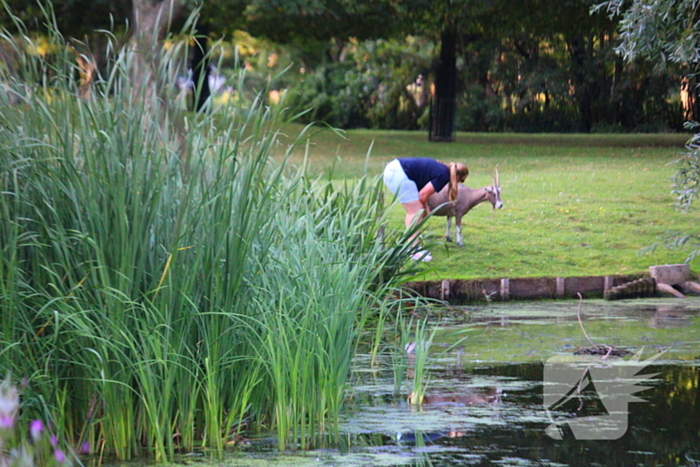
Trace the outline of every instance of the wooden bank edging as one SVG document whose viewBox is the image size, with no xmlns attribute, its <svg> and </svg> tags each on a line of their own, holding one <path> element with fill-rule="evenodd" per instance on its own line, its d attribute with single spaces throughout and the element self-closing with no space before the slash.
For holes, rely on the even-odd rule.
<svg viewBox="0 0 700 467">
<path fill-rule="evenodd" d="M 452 304 L 493 300 L 507 301 L 512 300 L 557 299 L 572 298 L 578 298 L 579 294 L 585 298 L 602 297 L 605 291 L 644 277 L 643 273 L 636 274 L 597 276 L 563 277 L 510 278 L 490 279 L 461 279 L 407 282 L 405 287 L 424 297 L 442 300 Z"/>
</svg>

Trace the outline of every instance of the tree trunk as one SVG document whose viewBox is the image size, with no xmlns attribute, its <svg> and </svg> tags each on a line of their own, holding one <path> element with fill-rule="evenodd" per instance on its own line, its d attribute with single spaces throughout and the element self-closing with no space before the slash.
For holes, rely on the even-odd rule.
<svg viewBox="0 0 700 467">
<path fill-rule="evenodd" d="M 624 66 L 624 61 L 622 57 L 618 55 L 615 59 L 614 65 L 613 78 L 610 91 L 611 119 L 611 123 L 614 125 L 623 124 L 623 100 L 624 96 L 622 93 L 622 86 L 617 85 L 623 80 Z"/>
<path fill-rule="evenodd" d="M 591 92 L 589 80 L 592 78 L 589 75 L 590 69 L 587 65 L 587 55 L 584 38 L 580 36 L 576 36 L 568 39 L 567 41 L 572 62 L 572 71 L 574 86 L 575 97 L 578 105 L 582 128 L 583 132 L 590 132 L 593 126 L 593 116 L 591 102 Z"/>
<path fill-rule="evenodd" d="M 142 46 L 140 50 L 146 53 L 153 53 L 158 46 L 158 43 L 164 39 L 170 26 L 176 18 L 178 18 L 184 7 L 184 0 L 133 0 L 134 28 L 134 36 L 137 43 Z"/>
<path fill-rule="evenodd" d="M 444 31 L 441 36 L 441 49 L 439 62 L 436 69 L 435 88 L 435 94 L 431 102 L 430 119 L 429 142 L 454 142 L 454 125 L 456 105 L 456 34 L 452 31 Z"/>
<path fill-rule="evenodd" d="M 698 66 L 694 66 L 694 72 L 682 80 L 681 89 L 684 95 L 684 99 L 682 100 L 684 116 L 684 121 L 700 121 L 700 82 L 699 75 L 700 71 Z"/>
<path fill-rule="evenodd" d="M 160 62 L 158 58 L 162 48 L 162 42 L 166 35 L 172 22 L 179 16 L 184 7 L 184 0 L 133 0 L 133 16 L 132 50 L 134 63 L 134 91 L 138 92 L 144 89 L 157 92 L 158 70 L 153 68 Z"/>
<path fill-rule="evenodd" d="M 167 91 L 175 84 L 176 76 L 163 65 L 163 42 L 171 26 L 184 10 L 185 0 L 133 0 L 133 31 L 130 44 L 131 54 L 132 93 L 136 99 L 141 99 L 144 106 L 143 118 L 149 120 L 153 115 L 157 115 L 158 124 L 164 127 L 178 120 L 170 120 L 165 117 L 173 108 Z M 174 131 L 177 144 L 176 150 L 183 163 L 183 167 L 187 167 L 188 147 L 183 135 L 184 129 L 177 124 L 170 130 Z M 152 122 L 145 120 L 144 125 Z"/>
</svg>

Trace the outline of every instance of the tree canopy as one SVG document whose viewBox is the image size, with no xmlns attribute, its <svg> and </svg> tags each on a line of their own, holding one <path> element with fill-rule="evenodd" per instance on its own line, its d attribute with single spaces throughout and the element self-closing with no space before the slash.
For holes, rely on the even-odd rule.
<svg viewBox="0 0 700 467">
<path fill-rule="evenodd" d="M 267 38 L 276 42 L 287 43 L 291 42 L 300 43 L 311 41 L 347 40 L 354 37 L 360 40 L 370 38 L 385 37 L 393 31 L 396 12 L 389 0 L 362 1 L 346 0 L 256 0 L 249 1 L 232 0 L 225 2 L 208 2 L 203 5 L 202 19 L 217 30 L 225 31 L 237 28 L 245 30 L 254 36 Z M 228 10 L 228 14 L 223 15 L 211 13 L 227 13 L 221 9 Z"/>
<path fill-rule="evenodd" d="M 447 129 L 486 131 L 575 131 L 679 129 L 684 115 L 677 97 L 682 77 L 677 70 L 698 51 L 690 32 L 693 2 L 626 2 L 615 0 L 596 6 L 595 0 L 335 0 L 144 0 L 52 0 L 58 26 L 65 37 L 81 40 L 97 28 L 126 30 L 132 39 L 146 44 L 165 37 L 166 31 L 178 33 L 194 10 L 197 16 L 197 45 L 189 50 L 206 51 L 207 43 L 222 37 L 227 41 L 239 41 L 243 32 L 275 50 L 249 49 L 243 53 L 246 67 L 259 67 L 257 88 L 265 76 L 276 75 L 268 63 L 294 63 L 293 73 L 274 85 L 276 90 L 295 88 L 297 111 L 314 106 L 315 112 L 307 114 L 340 125 L 365 125 L 391 128 L 424 129 L 430 126 L 429 102 L 438 98 L 454 102 L 444 108 L 457 116 Z M 36 1 L 3 0 L 32 29 L 41 29 L 43 15 Z M 668 60 L 664 73 L 654 73 L 652 67 L 666 61 L 644 62 L 636 58 L 644 47 L 651 50 L 663 37 L 680 39 L 655 49 Z M 628 50 L 626 62 L 613 52 L 619 35 L 622 40 L 619 50 Z M 631 42 L 634 30 L 647 32 L 646 42 Z M 651 24 L 669 29 L 657 36 L 648 32 Z M 6 11 L 1 11 L 0 26 L 12 26 Z M 700 115 L 700 105 L 690 106 L 688 116 Z M 206 73 L 207 67 L 200 63 L 189 68 Z M 263 58 L 284 54 L 281 60 Z M 99 44 L 95 34 L 91 45 Z"/>
<path fill-rule="evenodd" d="M 658 0 L 654 1 L 644 0 L 610 0 L 596 5 L 593 11 L 604 10 L 612 17 L 619 17 L 620 33 L 620 43 L 616 50 L 627 60 L 633 60 L 639 57 L 647 58 L 660 66 L 670 62 L 681 64 L 696 64 L 700 62 L 700 4 L 695 0 Z"/>
<path fill-rule="evenodd" d="M 54 15 L 57 27 L 64 35 L 76 38 L 81 38 L 99 29 L 123 28 L 126 22 L 131 19 L 132 5 L 132 0 L 64 0 L 41 3 L 36 1 L 16 0 L 3 0 L 4 8 L 0 8 L 0 25 L 12 30 L 14 25 L 10 17 L 10 13 L 20 19 L 25 27 L 30 30 L 45 30 L 45 17 L 46 7 L 50 8 Z"/>
</svg>

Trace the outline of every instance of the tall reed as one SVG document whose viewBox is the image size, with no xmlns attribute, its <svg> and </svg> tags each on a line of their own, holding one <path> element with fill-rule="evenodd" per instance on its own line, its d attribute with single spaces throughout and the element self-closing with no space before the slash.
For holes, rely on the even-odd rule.
<svg viewBox="0 0 700 467">
<path fill-rule="evenodd" d="M 99 454 L 125 460 L 149 454 L 164 462 L 178 450 L 202 449 L 221 455 L 226 444 L 239 430 L 276 429 L 280 448 L 318 445 L 338 439 L 338 418 L 357 341 L 376 307 L 409 270 L 403 268 L 410 251 L 407 233 L 378 234 L 385 221 L 381 182 L 370 177 L 343 186 L 307 176 L 304 169 L 272 164 L 270 150 L 278 144 L 278 130 L 288 118 L 281 107 L 265 105 L 264 93 L 194 114 L 179 110 L 169 89 L 186 55 L 188 41 L 175 42 L 140 74 L 150 85 L 133 86 L 134 51 L 111 48 L 110 66 L 92 85 L 88 97 L 80 98 L 74 56 L 56 30 L 51 30 L 53 57 L 37 55 L 31 39 L 0 35 L 6 49 L 15 50 L 16 61 L 0 71 L 0 188 L 0 239 L 0 371 L 29 378 L 27 417 L 34 411 L 47 410 L 58 432 L 76 444 L 87 440 Z M 235 86 L 246 89 L 243 74 Z"/>
<path fill-rule="evenodd" d="M 408 397 L 408 403 L 419 406 L 423 404 L 430 379 L 429 365 L 430 361 L 430 348 L 436 332 L 436 328 L 428 330 L 428 319 L 415 321 L 414 328 L 414 339 L 405 350 L 413 357 L 412 380 L 412 389 Z"/>
</svg>

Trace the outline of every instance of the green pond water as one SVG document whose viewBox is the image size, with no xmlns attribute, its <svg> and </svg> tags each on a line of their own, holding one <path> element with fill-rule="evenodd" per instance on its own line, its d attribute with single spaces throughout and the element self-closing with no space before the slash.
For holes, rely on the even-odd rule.
<svg viewBox="0 0 700 467">
<path fill-rule="evenodd" d="M 396 391 L 389 357 L 373 368 L 367 355 L 358 356 L 342 424 L 343 446 L 339 449 L 292 453 L 276 453 L 273 440 L 259 440 L 215 465 L 382 466 L 700 466 L 700 298 L 609 301 L 604 300 L 509 303 L 500 303 L 452 309 L 431 321 L 438 329 L 429 353 L 429 378 L 424 406 L 416 409 L 405 401 L 412 381 L 410 357 L 399 395 Z M 619 384 L 621 375 L 652 375 L 637 386 L 640 401 L 628 401 L 629 385 Z M 595 344 L 603 344 L 630 354 L 602 356 L 584 355 Z M 561 404 L 549 404 L 567 393 L 564 385 L 571 388 Z"/>
</svg>

